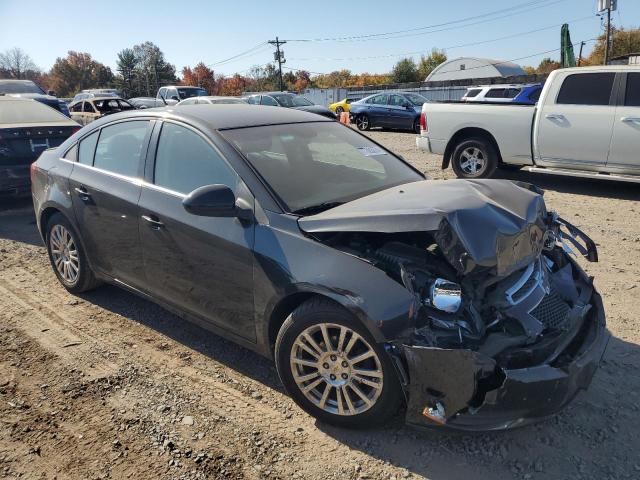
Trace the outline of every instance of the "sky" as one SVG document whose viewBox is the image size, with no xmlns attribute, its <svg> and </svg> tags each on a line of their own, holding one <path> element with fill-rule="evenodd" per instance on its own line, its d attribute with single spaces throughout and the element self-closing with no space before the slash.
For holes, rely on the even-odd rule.
<svg viewBox="0 0 640 480">
<path fill-rule="evenodd" d="M 326 0 L 306 3 L 301 0 L 185 1 L 112 0 L 108 2 L 64 0 L 59 2 L 32 0 L 0 0 L 0 52 L 13 47 L 21 47 L 41 69 L 48 70 L 56 60 L 70 50 L 90 53 L 93 58 L 115 69 L 118 51 L 149 40 L 159 46 L 168 61 L 176 66 L 179 73 L 184 65 L 192 66 L 202 61 L 221 74 L 245 73 L 250 67 L 273 62 L 273 47 L 264 43 L 277 37 L 288 42 L 283 47 L 288 68 L 309 70 L 315 74 L 346 68 L 354 72 L 386 73 L 401 57 L 410 56 L 417 60 L 433 48 L 444 49 L 449 57 L 475 56 L 536 66 L 543 57 L 559 58 L 560 24 L 569 22 L 572 42 L 596 38 L 604 26 L 596 13 L 597 0 L 405 0 L 399 3 L 377 0 Z M 611 16 L 615 26 L 640 27 L 640 0 L 618 0 L 618 11 Z M 593 41 L 586 43 L 584 51 L 587 55 L 593 45 Z"/>
</svg>

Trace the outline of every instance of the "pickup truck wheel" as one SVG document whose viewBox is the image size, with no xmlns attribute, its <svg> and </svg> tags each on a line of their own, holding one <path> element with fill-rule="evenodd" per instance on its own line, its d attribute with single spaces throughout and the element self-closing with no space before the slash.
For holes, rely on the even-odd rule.
<svg viewBox="0 0 640 480">
<path fill-rule="evenodd" d="M 496 169 L 498 164 L 497 153 L 492 144 L 481 138 L 473 138 L 465 140 L 458 144 L 453 153 L 451 162 L 453 170 L 458 178 L 488 178 L 492 176 Z"/>
<path fill-rule="evenodd" d="M 370 122 L 368 116 L 364 114 L 363 114 L 356 117 L 356 125 L 358 129 L 359 130 L 364 131 L 369 130 L 370 126 Z"/>
</svg>

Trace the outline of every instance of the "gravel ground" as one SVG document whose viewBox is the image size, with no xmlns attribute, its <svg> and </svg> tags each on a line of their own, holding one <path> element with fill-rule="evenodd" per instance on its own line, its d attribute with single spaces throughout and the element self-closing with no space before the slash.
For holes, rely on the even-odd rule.
<svg viewBox="0 0 640 480">
<path fill-rule="evenodd" d="M 56 281 L 36 232 L 29 203 L 0 203 L 0 478 L 92 479 L 96 478 L 177 479 L 230 478 L 389 479 L 414 478 L 443 479 L 634 479 L 640 477 L 640 375 L 640 348 L 635 306 L 640 298 L 640 190 L 637 186 L 510 172 L 507 177 L 533 182 L 546 189 L 547 204 L 591 235 L 599 246 L 601 263 L 584 265 L 604 297 L 612 340 L 590 390 L 581 394 L 563 413 L 535 425 L 504 433 L 466 435 L 408 429 L 399 418 L 384 428 L 360 432 L 345 431 L 322 425 L 306 415 L 283 392 L 272 364 L 248 351 L 181 320 L 157 306 L 109 285 L 82 296 L 71 296 Z M 452 178 L 451 172 L 439 170 L 439 158 L 415 152 L 414 135 L 394 132 L 372 132 L 371 137 L 400 154 L 432 178 Z"/>
</svg>

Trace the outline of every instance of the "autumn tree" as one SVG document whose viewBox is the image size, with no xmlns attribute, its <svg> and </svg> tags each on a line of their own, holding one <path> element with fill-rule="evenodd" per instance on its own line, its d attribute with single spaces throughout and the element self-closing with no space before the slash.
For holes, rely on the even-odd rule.
<svg viewBox="0 0 640 480">
<path fill-rule="evenodd" d="M 2 74 L 16 79 L 32 79 L 40 73 L 38 68 L 28 54 L 18 47 L 15 47 L 0 53 L 0 70 Z"/>
<path fill-rule="evenodd" d="M 540 63 L 536 70 L 536 73 L 541 74 L 548 74 L 557 69 L 561 68 L 561 64 L 557 61 L 553 60 L 550 58 L 544 58 Z"/>
<path fill-rule="evenodd" d="M 428 56 L 421 56 L 420 62 L 418 63 L 417 70 L 417 76 L 419 81 L 425 81 L 429 74 L 438 66 L 443 63 L 447 60 L 447 55 L 441 50 L 434 48 Z"/>
<path fill-rule="evenodd" d="M 246 77 L 236 74 L 231 77 L 227 78 L 223 78 L 218 81 L 219 85 L 219 89 L 218 93 L 221 95 L 230 96 L 241 96 L 244 92 L 248 90 L 249 81 Z"/>
<path fill-rule="evenodd" d="M 414 60 L 410 58 L 403 58 L 396 63 L 392 70 L 392 81 L 395 83 L 405 83 L 414 82 L 418 81 L 418 70 L 416 64 Z"/>
<path fill-rule="evenodd" d="M 300 92 L 308 88 L 311 83 L 311 78 L 309 72 L 304 70 L 298 70 L 295 74 L 295 81 L 293 85 L 293 89 L 298 92 Z"/>
<path fill-rule="evenodd" d="M 94 88 L 109 87 L 113 85 L 114 76 L 110 68 L 101 63 L 94 60 L 89 53 L 69 51 L 66 57 L 62 58 L 57 58 L 49 73 L 47 83 L 49 88 L 55 90 L 58 95 L 64 97 L 72 96 L 76 93 L 83 89 Z"/>
<path fill-rule="evenodd" d="M 182 84 L 184 85 L 201 87 L 205 89 L 210 95 L 214 95 L 218 94 L 218 86 L 216 80 L 214 71 L 209 68 L 202 62 L 200 62 L 192 69 L 187 66 L 183 67 L 182 72 Z"/>
<path fill-rule="evenodd" d="M 640 52 L 640 28 L 636 28 L 627 30 L 623 28 L 612 28 L 612 48 L 610 58 L 612 58 L 632 53 Z M 583 64 L 590 65 L 601 65 L 604 61 L 604 55 L 606 40 L 606 34 L 599 36 L 593 49 Z"/>
</svg>

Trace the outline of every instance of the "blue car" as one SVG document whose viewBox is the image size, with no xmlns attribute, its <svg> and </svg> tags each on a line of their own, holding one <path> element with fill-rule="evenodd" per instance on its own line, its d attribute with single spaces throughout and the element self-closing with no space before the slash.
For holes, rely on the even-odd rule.
<svg viewBox="0 0 640 480">
<path fill-rule="evenodd" d="M 461 100 L 469 102 L 513 103 L 528 104 L 534 105 L 539 100 L 543 85 L 539 83 L 537 84 L 515 85 L 507 85 L 499 84 L 473 87 L 469 87 Z"/>
<path fill-rule="evenodd" d="M 400 92 L 380 93 L 372 95 L 350 104 L 350 117 L 351 123 L 355 123 L 359 130 L 364 131 L 376 127 L 409 130 L 420 133 L 420 117 L 422 105 L 429 101 L 424 97 L 416 93 Z"/>
</svg>

